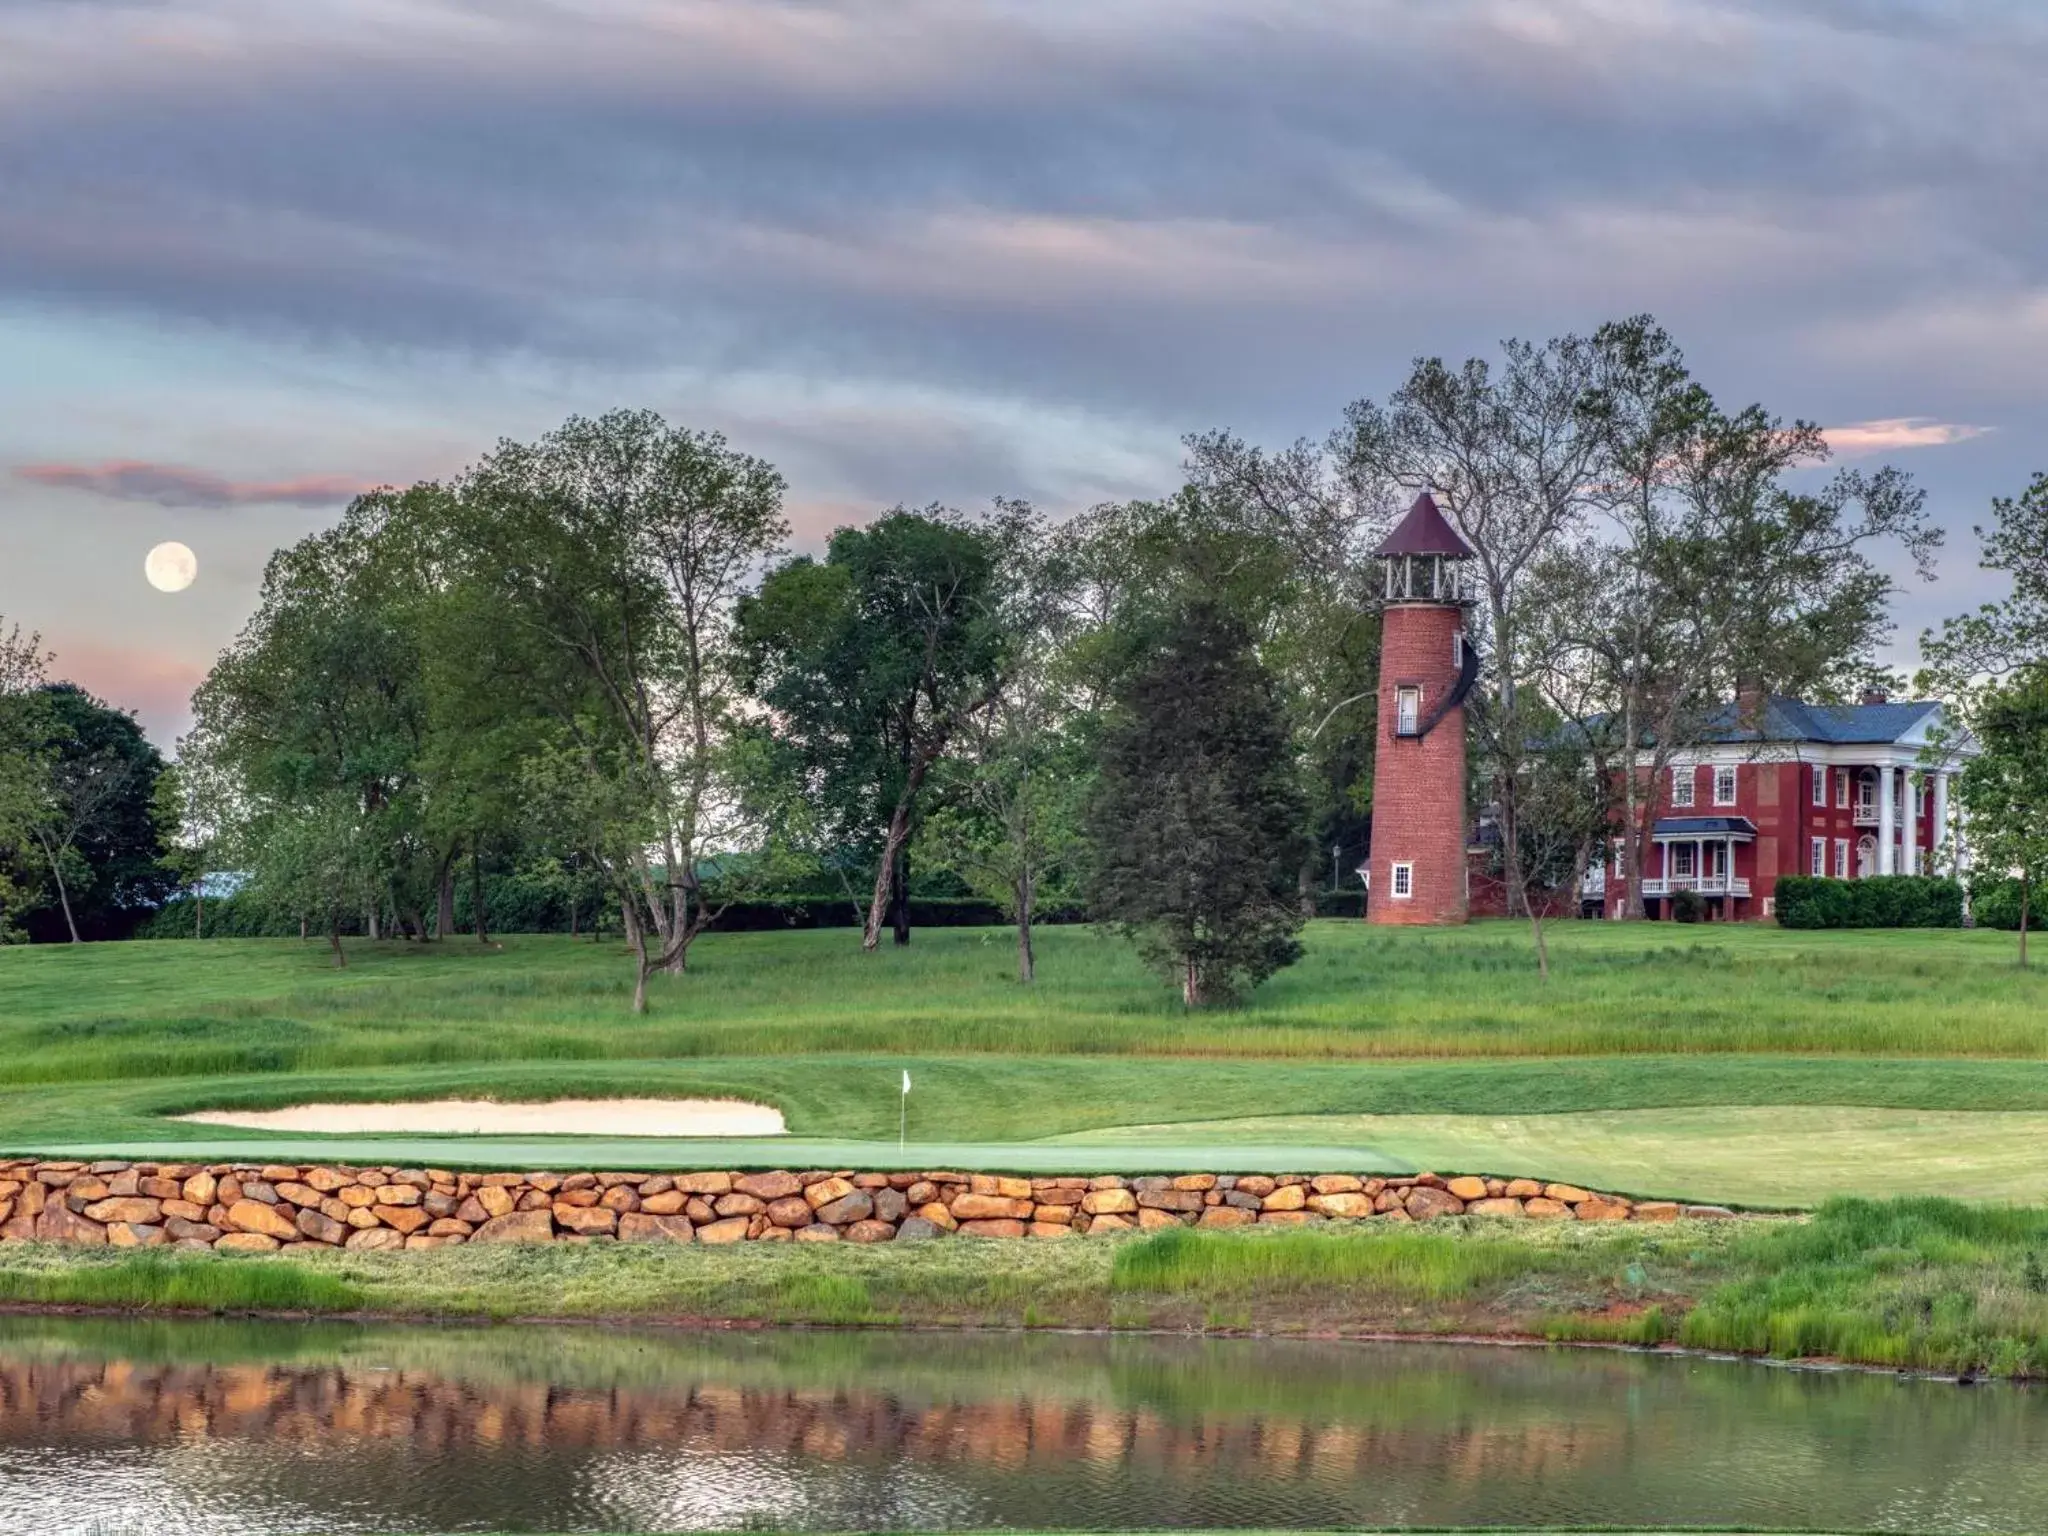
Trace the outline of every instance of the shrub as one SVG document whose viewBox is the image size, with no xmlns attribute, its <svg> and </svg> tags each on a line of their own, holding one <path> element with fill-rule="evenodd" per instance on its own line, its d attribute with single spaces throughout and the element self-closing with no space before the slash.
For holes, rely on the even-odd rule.
<svg viewBox="0 0 2048 1536">
<path fill-rule="evenodd" d="M 1781 927 L 1800 929 L 1893 928 L 1950 928 L 1962 926 L 1963 894 L 1961 885 L 1951 878 L 1928 876 L 1891 876 L 1859 880 L 1843 880 L 1805 876 L 1781 876 L 1776 883 L 1776 914 Z"/>
<path fill-rule="evenodd" d="M 1682 890 L 1675 895 L 1672 901 L 1672 916 L 1675 921 L 1683 923 L 1696 923 L 1701 921 L 1704 911 L 1704 903 L 1698 893 L 1690 890 Z"/>
<path fill-rule="evenodd" d="M 2017 880 L 2009 878 L 1984 879 L 1973 884 L 1971 890 L 1971 909 L 1974 922 L 1979 927 L 2016 932 L 2020 921 L 2020 886 Z M 2037 928 L 2042 925 L 2041 896 L 2037 889 L 2029 905 L 2029 929 Z"/>
</svg>

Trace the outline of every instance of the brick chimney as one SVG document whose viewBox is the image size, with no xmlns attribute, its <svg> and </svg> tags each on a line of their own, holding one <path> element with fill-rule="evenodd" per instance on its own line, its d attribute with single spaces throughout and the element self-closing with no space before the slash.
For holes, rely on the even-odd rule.
<svg viewBox="0 0 2048 1536">
<path fill-rule="evenodd" d="M 1885 690 L 1873 687 L 1864 689 L 1860 700 L 1861 704 L 1868 706 L 1875 705 L 1882 705 L 1888 703 L 1888 694 Z"/>
<path fill-rule="evenodd" d="M 1768 703 L 1768 692 L 1759 681 L 1754 679 L 1742 680 L 1738 679 L 1736 693 L 1737 724 L 1744 729 L 1757 729 L 1761 727 Z"/>
</svg>

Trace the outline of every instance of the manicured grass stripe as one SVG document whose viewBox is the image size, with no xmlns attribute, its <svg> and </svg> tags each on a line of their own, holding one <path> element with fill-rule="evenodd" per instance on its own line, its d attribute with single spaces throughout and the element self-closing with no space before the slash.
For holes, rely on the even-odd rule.
<svg viewBox="0 0 2048 1536">
<path fill-rule="evenodd" d="M 778 1138 L 712 1140 L 458 1137 L 286 1138 L 271 1136 L 248 1140 L 61 1143 L 44 1146 L 8 1145 L 4 1150 L 59 1159 L 91 1159 L 382 1164 L 473 1169 L 796 1169 L 848 1167 L 859 1170 L 948 1169 L 1044 1174 L 1176 1172 L 1289 1172 L 1306 1170 L 1410 1174 L 1418 1169 L 1363 1146 L 1155 1143 L 1133 1148 L 1021 1143 L 894 1143 Z"/>
<path fill-rule="evenodd" d="M 335 1275 L 292 1263 L 209 1254 L 175 1258 L 151 1253 L 89 1255 L 74 1264 L 37 1270 L 0 1266 L 0 1303 L 77 1306 L 129 1310 L 197 1310 L 217 1312 L 347 1312 L 364 1306 L 365 1293 Z"/>
</svg>

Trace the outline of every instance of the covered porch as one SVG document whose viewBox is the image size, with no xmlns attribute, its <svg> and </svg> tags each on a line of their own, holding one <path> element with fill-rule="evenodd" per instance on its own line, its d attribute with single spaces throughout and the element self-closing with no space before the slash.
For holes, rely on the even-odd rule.
<svg viewBox="0 0 2048 1536">
<path fill-rule="evenodd" d="M 1750 880 L 1737 873 L 1737 848 L 1756 841 L 1757 828 L 1746 816 L 1665 817 L 1656 822 L 1651 836 L 1655 848 L 1644 869 L 1643 895 L 1646 902 L 1661 904 L 1687 891 L 1709 903 L 1709 911 L 1726 918 L 1741 916 L 1732 905 L 1751 896 Z"/>
</svg>

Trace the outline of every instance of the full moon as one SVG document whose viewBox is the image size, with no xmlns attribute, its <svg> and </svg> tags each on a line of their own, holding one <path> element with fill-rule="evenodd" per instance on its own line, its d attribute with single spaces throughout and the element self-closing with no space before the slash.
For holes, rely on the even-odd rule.
<svg viewBox="0 0 2048 1536">
<path fill-rule="evenodd" d="M 190 586 L 197 575 L 197 560 L 192 550 L 182 542 L 171 541 L 157 544 L 146 557 L 145 572 L 148 581 L 157 590 L 169 593 L 181 591 Z"/>
</svg>

